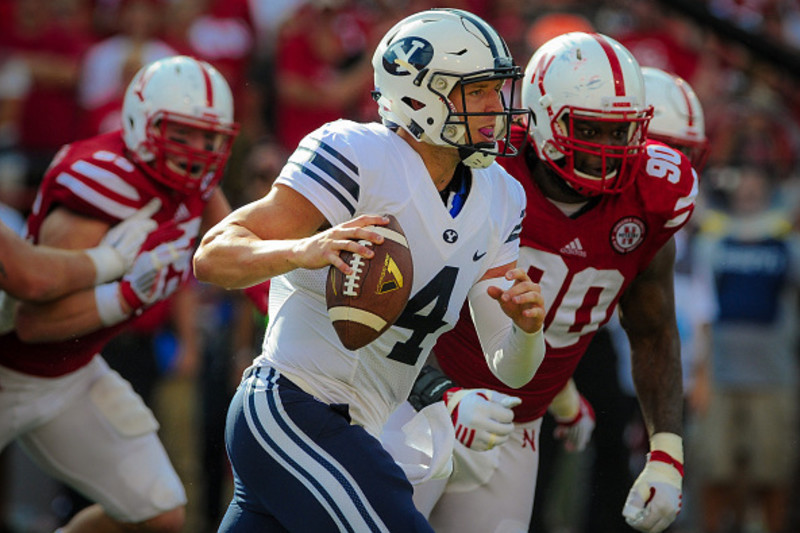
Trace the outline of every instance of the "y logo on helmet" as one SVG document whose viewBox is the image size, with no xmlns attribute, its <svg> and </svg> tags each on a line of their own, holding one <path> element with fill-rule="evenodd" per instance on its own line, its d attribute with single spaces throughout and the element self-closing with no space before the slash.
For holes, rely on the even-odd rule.
<svg viewBox="0 0 800 533">
<path fill-rule="evenodd" d="M 394 75 L 401 76 L 410 75 L 413 71 L 408 67 L 413 67 L 415 73 L 426 67 L 431 61 L 433 57 L 433 47 L 427 40 L 417 37 L 405 37 L 391 44 L 384 53 L 383 58 L 383 65 L 386 71 Z"/>
</svg>

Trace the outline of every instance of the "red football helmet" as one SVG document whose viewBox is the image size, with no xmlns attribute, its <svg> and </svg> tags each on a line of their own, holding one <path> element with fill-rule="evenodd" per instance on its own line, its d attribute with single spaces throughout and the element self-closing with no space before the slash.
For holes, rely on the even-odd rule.
<svg viewBox="0 0 800 533">
<path fill-rule="evenodd" d="M 233 98 L 228 84 L 222 75 L 208 63 L 185 56 L 175 56 L 156 61 L 139 70 L 127 88 L 123 103 L 123 138 L 133 157 L 150 177 L 174 189 L 186 194 L 198 191 L 207 191 L 221 179 L 235 137 L 239 127 L 233 120 Z M 186 140 L 186 135 L 199 132 L 205 141 L 202 148 L 193 147 Z"/>
<path fill-rule="evenodd" d="M 537 50 L 527 65 L 522 90 L 522 103 L 531 111 L 529 136 L 540 157 L 554 172 L 582 194 L 618 193 L 631 184 L 640 163 L 645 144 L 648 124 L 652 116 L 652 107 L 646 103 L 644 83 L 640 67 L 631 53 L 614 39 L 598 33 L 570 32 L 551 39 Z M 620 124 L 627 127 L 627 144 L 604 144 L 578 139 L 575 134 L 575 120 Z M 602 158 L 602 171 L 596 177 L 575 167 L 575 154 L 579 152 Z"/>
</svg>

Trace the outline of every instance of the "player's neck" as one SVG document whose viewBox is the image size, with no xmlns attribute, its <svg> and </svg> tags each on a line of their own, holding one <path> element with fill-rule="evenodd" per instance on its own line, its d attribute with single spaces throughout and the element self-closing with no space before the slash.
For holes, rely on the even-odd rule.
<svg viewBox="0 0 800 533">
<path fill-rule="evenodd" d="M 434 145 L 429 143 L 418 141 L 414 139 L 404 129 L 400 129 L 396 132 L 402 138 L 419 154 L 423 161 L 434 184 L 438 191 L 443 191 L 448 185 L 453 178 L 457 167 L 460 162 L 460 158 L 456 149 L 451 147 Z"/>
<path fill-rule="evenodd" d="M 558 176 L 540 161 L 535 167 L 533 173 L 534 180 L 541 191 L 546 197 L 556 202 L 572 204 L 584 204 L 590 199 L 571 188 L 562 178 Z"/>
</svg>

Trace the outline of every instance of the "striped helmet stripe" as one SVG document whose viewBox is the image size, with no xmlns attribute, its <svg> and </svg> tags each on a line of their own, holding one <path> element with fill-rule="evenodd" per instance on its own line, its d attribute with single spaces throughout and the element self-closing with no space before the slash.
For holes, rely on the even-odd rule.
<svg viewBox="0 0 800 533">
<path fill-rule="evenodd" d="M 626 90 L 625 83 L 619 58 L 609 42 L 601 35 L 595 33 L 590 35 L 592 35 L 602 47 L 608 58 L 614 82 L 615 92 L 616 96 L 626 96 Z"/>
<path fill-rule="evenodd" d="M 494 29 L 490 26 L 484 20 L 477 16 L 465 11 L 456 9 L 449 9 L 447 10 L 473 23 L 480 31 L 485 38 L 492 54 L 495 59 L 500 58 L 505 58 L 510 57 L 510 52 L 505 42 Z"/>
<path fill-rule="evenodd" d="M 206 107 L 213 107 L 214 101 L 213 87 L 210 75 L 205 66 L 202 62 L 196 60 L 197 63 L 202 73 L 204 79 L 206 90 Z"/>
</svg>

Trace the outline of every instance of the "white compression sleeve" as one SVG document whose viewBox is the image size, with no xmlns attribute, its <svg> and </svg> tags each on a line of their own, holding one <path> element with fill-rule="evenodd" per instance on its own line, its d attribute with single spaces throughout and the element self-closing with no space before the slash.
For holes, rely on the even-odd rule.
<svg viewBox="0 0 800 533">
<path fill-rule="evenodd" d="M 487 294 L 487 287 L 494 285 L 506 290 L 512 286 L 514 282 L 501 278 L 492 278 L 477 282 L 471 289 L 468 296 L 472 318 L 488 365 L 494 375 L 509 387 L 518 388 L 529 382 L 543 360 L 545 353 L 545 345 L 542 330 L 529 334 L 517 327 L 513 322 L 502 310 L 497 302 Z"/>
</svg>

